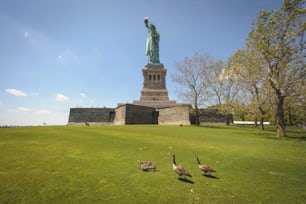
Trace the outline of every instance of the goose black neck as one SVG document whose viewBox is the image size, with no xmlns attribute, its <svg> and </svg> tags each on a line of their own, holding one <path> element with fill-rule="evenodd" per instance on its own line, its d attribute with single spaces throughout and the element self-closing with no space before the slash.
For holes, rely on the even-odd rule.
<svg viewBox="0 0 306 204">
<path fill-rule="evenodd" d="M 196 157 L 198 164 L 200 164 L 200 161 L 198 157 Z"/>
<path fill-rule="evenodd" d="M 173 162 L 176 166 L 175 156 L 173 153 L 172 157 L 173 155 Z"/>
</svg>

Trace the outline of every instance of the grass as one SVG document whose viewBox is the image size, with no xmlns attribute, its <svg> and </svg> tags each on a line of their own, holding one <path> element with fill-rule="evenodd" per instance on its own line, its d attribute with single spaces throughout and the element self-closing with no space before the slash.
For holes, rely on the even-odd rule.
<svg viewBox="0 0 306 204">
<path fill-rule="evenodd" d="M 306 203 L 306 149 L 305 130 L 294 128 L 287 129 L 289 137 L 282 139 L 275 139 L 275 129 L 271 127 L 264 131 L 249 127 L 201 126 L 182 126 L 129 125 L 131 126 L 77 126 L 35 127 L 0 129 L 0 203 Z M 177 163 L 185 167 L 193 175 L 189 182 L 181 181 L 172 169 L 172 159 L 168 154 L 174 152 L 177 158 Z M 194 155 L 198 155 L 201 161 L 216 169 L 215 178 L 205 177 L 197 167 Z M 144 172 L 140 170 L 138 160 L 150 160 L 156 163 L 158 171 L 154 172 Z"/>
</svg>

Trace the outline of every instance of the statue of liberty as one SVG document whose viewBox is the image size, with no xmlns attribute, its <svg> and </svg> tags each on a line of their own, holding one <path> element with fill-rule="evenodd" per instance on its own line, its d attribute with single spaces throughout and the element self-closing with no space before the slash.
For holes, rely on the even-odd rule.
<svg viewBox="0 0 306 204">
<path fill-rule="evenodd" d="M 159 56 L 159 44 L 160 36 L 157 30 L 156 29 L 155 25 L 147 23 L 150 22 L 146 16 L 144 20 L 145 24 L 145 25 L 148 30 L 148 34 L 146 44 L 146 54 L 148 62 L 148 65 L 160 65 Z"/>
</svg>

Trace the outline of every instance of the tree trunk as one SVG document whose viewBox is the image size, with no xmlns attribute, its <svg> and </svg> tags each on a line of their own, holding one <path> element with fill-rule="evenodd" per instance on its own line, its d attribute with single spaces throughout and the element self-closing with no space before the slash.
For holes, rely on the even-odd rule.
<svg viewBox="0 0 306 204">
<path fill-rule="evenodd" d="M 200 125 L 199 114 L 200 116 L 198 106 L 196 102 L 195 105 L 195 123 L 196 125 Z"/>
<path fill-rule="evenodd" d="M 279 95 L 278 94 L 277 109 L 276 117 L 277 119 L 277 137 L 280 138 L 284 137 L 286 136 L 285 127 L 284 110 L 284 97 L 283 97 Z"/>
<path fill-rule="evenodd" d="M 264 130 L 264 122 L 263 124 L 264 120 L 264 117 L 265 113 L 262 107 L 260 105 L 259 108 L 258 108 L 260 112 L 260 126 L 261 130 Z"/>
<path fill-rule="evenodd" d="M 263 121 L 264 123 L 264 119 L 261 115 L 260 124 L 261 131 L 262 130 L 264 130 L 264 125 Z"/>
<path fill-rule="evenodd" d="M 228 113 L 226 113 L 226 125 L 229 126 L 230 124 L 230 114 Z"/>
<path fill-rule="evenodd" d="M 288 118 L 289 126 L 293 126 L 293 120 L 291 112 L 291 107 L 288 107 Z"/>
<path fill-rule="evenodd" d="M 258 126 L 258 121 L 256 116 L 254 120 L 254 124 L 257 128 Z"/>
</svg>

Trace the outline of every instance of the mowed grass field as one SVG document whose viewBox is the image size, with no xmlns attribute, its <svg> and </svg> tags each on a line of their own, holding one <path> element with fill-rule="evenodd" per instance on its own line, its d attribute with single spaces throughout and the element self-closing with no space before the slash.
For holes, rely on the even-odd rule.
<svg viewBox="0 0 306 204">
<path fill-rule="evenodd" d="M 55 126 L 0 129 L 0 203 L 175 203 L 306 203 L 306 130 L 288 127 L 288 138 L 282 139 L 275 139 L 275 129 L 271 127 L 264 131 L 251 127 L 201 126 L 182 126 L 128 125 L 130 126 Z M 178 179 L 178 175 L 172 170 L 172 158 L 170 152 L 176 153 L 177 163 L 185 167 L 192 175 L 187 183 Z M 197 166 L 195 155 L 198 155 L 201 162 L 209 165 L 217 171 L 212 178 L 204 176 Z M 139 160 L 151 160 L 157 165 L 157 172 L 142 172 L 139 167 Z"/>
</svg>

